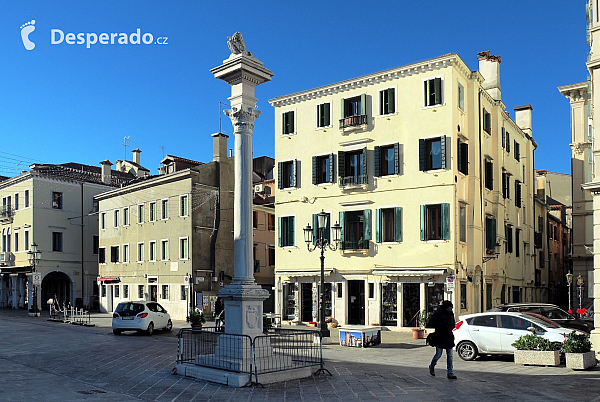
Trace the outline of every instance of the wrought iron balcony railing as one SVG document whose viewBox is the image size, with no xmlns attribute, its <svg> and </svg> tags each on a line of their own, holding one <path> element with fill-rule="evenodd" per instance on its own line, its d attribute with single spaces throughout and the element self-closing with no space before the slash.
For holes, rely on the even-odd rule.
<svg viewBox="0 0 600 402">
<path fill-rule="evenodd" d="M 353 116 L 350 116 L 339 120 L 340 129 L 345 129 L 343 128 L 358 126 L 367 124 L 367 115 L 357 115 Z"/>
<path fill-rule="evenodd" d="M 350 176 L 340 177 L 339 180 L 339 185 L 342 187 L 356 185 L 360 185 L 367 184 L 368 182 L 368 176 L 366 175 L 353 175 L 355 176 Z"/>
</svg>

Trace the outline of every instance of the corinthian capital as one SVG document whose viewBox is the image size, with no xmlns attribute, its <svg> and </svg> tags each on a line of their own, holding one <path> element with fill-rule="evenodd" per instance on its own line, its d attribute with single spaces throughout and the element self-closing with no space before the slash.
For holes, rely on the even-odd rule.
<svg viewBox="0 0 600 402">
<path fill-rule="evenodd" d="M 253 108 L 247 108 L 247 110 L 240 109 L 236 108 L 232 108 L 231 110 L 224 110 L 225 114 L 230 118 L 234 127 L 234 132 L 249 132 L 251 133 L 254 127 L 254 120 L 260 116 L 260 111 Z"/>
</svg>

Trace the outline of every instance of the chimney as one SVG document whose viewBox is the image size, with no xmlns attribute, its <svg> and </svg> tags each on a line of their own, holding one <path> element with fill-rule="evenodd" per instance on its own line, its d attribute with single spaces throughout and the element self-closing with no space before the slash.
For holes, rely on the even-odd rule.
<svg viewBox="0 0 600 402">
<path fill-rule="evenodd" d="M 490 50 L 478 53 L 479 67 L 479 71 L 484 78 L 483 87 L 494 100 L 501 100 L 500 73 L 500 66 L 501 60 L 500 56 L 490 55 Z"/>
<path fill-rule="evenodd" d="M 546 178 L 545 176 L 541 176 L 537 178 L 537 184 L 536 193 L 538 198 L 544 201 L 545 201 L 546 197 L 545 196 Z"/>
<path fill-rule="evenodd" d="M 213 160 L 218 162 L 227 158 L 227 143 L 228 135 L 221 133 L 212 134 L 213 140 Z"/>
<path fill-rule="evenodd" d="M 105 160 L 101 162 L 100 161 L 101 167 L 101 177 L 102 183 L 109 185 L 111 184 L 111 174 L 112 176 L 111 168 L 112 164 L 109 160 Z"/>
<path fill-rule="evenodd" d="M 531 105 L 525 105 L 521 106 L 514 107 L 515 115 L 515 121 L 518 126 L 527 134 L 531 136 L 532 134 L 532 109 L 533 109 Z"/>
<path fill-rule="evenodd" d="M 142 152 L 141 150 L 136 148 L 132 151 L 133 155 L 133 162 L 137 164 L 137 165 L 141 165 L 140 162 L 140 153 Z"/>
</svg>

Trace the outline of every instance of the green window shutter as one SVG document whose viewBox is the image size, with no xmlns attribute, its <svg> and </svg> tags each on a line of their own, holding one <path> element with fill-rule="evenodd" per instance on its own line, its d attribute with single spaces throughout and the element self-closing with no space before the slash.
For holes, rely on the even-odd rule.
<svg viewBox="0 0 600 402">
<path fill-rule="evenodd" d="M 511 146 L 510 139 L 510 135 L 508 131 L 506 133 L 506 152 L 510 153 L 511 149 L 510 144 Z"/>
<path fill-rule="evenodd" d="M 398 207 L 394 208 L 394 231 L 395 241 L 400 242 L 402 241 L 402 209 L 401 207 Z"/>
<path fill-rule="evenodd" d="M 395 174 L 400 174 L 400 156 L 399 143 L 395 143 L 394 146 L 394 164 Z"/>
<path fill-rule="evenodd" d="M 395 90 L 394 88 L 390 88 L 389 90 L 388 88 L 388 101 L 389 105 L 388 109 L 388 113 L 391 113 L 389 114 L 395 113 Z"/>
<path fill-rule="evenodd" d="M 315 106 L 317 107 L 317 127 L 322 127 L 323 119 L 323 104 Z"/>
<path fill-rule="evenodd" d="M 441 167 L 443 169 L 447 168 L 446 167 L 446 136 L 444 135 L 442 135 L 440 139 Z"/>
<path fill-rule="evenodd" d="M 383 90 L 379 92 L 379 115 L 381 115 L 385 114 L 385 104 L 386 92 L 387 91 Z"/>
<path fill-rule="evenodd" d="M 278 162 L 278 189 L 282 189 L 283 188 L 282 171 L 282 162 Z"/>
<path fill-rule="evenodd" d="M 361 94 L 361 115 L 366 115 L 366 94 Z"/>
<path fill-rule="evenodd" d="M 428 86 L 429 80 L 425 80 L 424 83 L 424 106 L 429 106 L 429 101 L 428 103 L 429 97 L 429 93 L 428 89 L 429 85 Z"/>
<path fill-rule="evenodd" d="M 313 156 L 312 159 L 312 184 L 314 185 L 318 184 L 318 158 L 317 156 Z"/>
<path fill-rule="evenodd" d="M 329 103 L 325 103 L 324 106 L 324 113 L 323 111 L 324 117 L 324 126 L 326 127 L 331 125 L 331 123 L 330 118 L 331 120 L 330 112 L 330 108 L 331 104 Z"/>
<path fill-rule="evenodd" d="M 342 179 L 346 176 L 345 171 L 345 152 L 343 151 L 338 151 L 338 179 Z"/>
<path fill-rule="evenodd" d="M 282 222 L 283 218 L 279 216 L 278 221 L 278 246 L 281 247 L 282 247 Z"/>
<path fill-rule="evenodd" d="M 363 211 L 364 221 L 364 240 L 371 240 L 372 238 L 372 230 L 371 226 L 372 218 L 372 210 L 368 209 Z"/>
<path fill-rule="evenodd" d="M 296 187 L 297 185 L 297 160 L 293 160 L 295 161 L 292 161 L 292 182 L 290 186 L 292 187 Z"/>
<path fill-rule="evenodd" d="M 312 223 L 313 231 L 312 229 L 313 235 L 313 245 L 316 245 L 316 241 L 319 235 L 318 230 L 318 218 L 317 214 L 313 214 L 312 217 Z"/>
<path fill-rule="evenodd" d="M 468 166 L 468 143 L 462 143 L 461 145 L 462 153 L 462 160 L 463 170 L 462 172 L 467 176 L 469 171 Z"/>
<path fill-rule="evenodd" d="M 367 147 L 364 147 L 362 152 L 363 160 L 363 174 L 366 176 L 368 174 L 367 169 Z M 366 182 L 365 184 L 367 184 Z M 368 179 L 367 180 L 368 182 Z"/>
<path fill-rule="evenodd" d="M 345 212 L 340 210 L 339 215 L 339 223 L 341 227 L 340 234 L 340 249 L 343 250 L 345 249 L 344 239 L 345 239 L 344 233 L 345 221 Z"/>
<path fill-rule="evenodd" d="M 506 136 L 506 132 L 504 127 L 502 127 L 502 148 L 505 148 Z"/>
<path fill-rule="evenodd" d="M 435 100 L 435 104 L 442 104 L 442 82 L 441 78 L 435 78 L 434 81 Z"/>
<path fill-rule="evenodd" d="M 293 111 L 289 113 L 289 121 L 290 133 L 294 133 L 294 125 L 295 121 L 294 117 L 294 113 Z"/>
<path fill-rule="evenodd" d="M 462 159 L 462 146 L 461 148 L 462 143 L 459 138 L 458 140 L 457 138 L 457 157 L 458 167 L 458 171 L 461 172 L 463 171 Z"/>
<path fill-rule="evenodd" d="M 380 169 L 381 155 L 381 150 L 380 146 L 375 146 L 374 149 L 374 176 L 376 177 L 380 177 L 381 175 Z"/>
<path fill-rule="evenodd" d="M 327 224 L 324 233 L 324 238 L 328 240 L 329 241 L 331 240 L 330 236 L 331 232 L 331 214 L 327 214 L 328 216 L 327 220 Z"/>
<path fill-rule="evenodd" d="M 487 132 L 491 134 L 492 130 L 491 114 L 486 111 L 484 111 L 485 121 L 485 127 Z"/>
<path fill-rule="evenodd" d="M 427 163 L 426 143 L 424 139 L 419 139 L 419 170 L 422 171 L 426 171 L 427 166 L 426 161 Z"/>
<path fill-rule="evenodd" d="M 442 203 L 441 205 L 442 235 L 442 239 L 446 240 L 450 239 L 450 204 L 448 203 Z"/>
<path fill-rule="evenodd" d="M 294 217 L 288 217 L 288 232 L 291 246 L 295 246 L 295 233 L 294 229 L 295 219 Z"/>
<path fill-rule="evenodd" d="M 287 113 L 283 113 L 282 116 L 282 134 L 286 134 L 288 132 L 287 129 L 287 124 L 288 118 Z"/>
<path fill-rule="evenodd" d="M 341 119 L 344 119 L 346 117 L 345 104 L 345 100 L 343 97 L 341 100 Z"/>
<path fill-rule="evenodd" d="M 426 222 L 427 206 L 425 205 L 421 205 L 420 208 L 420 240 L 424 241 L 427 240 L 426 229 Z"/>
<path fill-rule="evenodd" d="M 329 155 L 329 183 L 334 183 L 334 155 L 333 153 Z"/>
<path fill-rule="evenodd" d="M 375 240 L 377 243 L 381 243 L 381 210 L 376 208 L 375 213 Z"/>
</svg>

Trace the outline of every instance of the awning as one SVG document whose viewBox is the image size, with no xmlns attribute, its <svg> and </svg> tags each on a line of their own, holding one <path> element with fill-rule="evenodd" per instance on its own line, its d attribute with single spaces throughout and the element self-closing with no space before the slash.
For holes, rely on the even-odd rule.
<svg viewBox="0 0 600 402">
<path fill-rule="evenodd" d="M 380 268 L 374 268 L 372 271 L 372 275 L 398 276 L 409 277 L 423 277 L 425 276 L 430 277 L 435 276 L 446 275 L 448 271 L 447 268 L 412 268 L 390 267 L 382 267 Z"/>
<path fill-rule="evenodd" d="M 28 273 L 32 273 L 33 271 L 33 267 L 29 265 L 25 266 L 4 266 L 0 267 L 0 275 L 3 274 L 9 274 Z"/>
<path fill-rule="evenodd" d="M 321 269 L 308 269 L 306 270 L 277 270 L 275 273 L 276 276 L 297 277 L 312 277 L 321 275 Z M 333 269 L 324 269 L 324 276 L 331 276 Z"/>
<path fill-rule="evenodd" d="M 102 282 L 106 284 L 115 283 L 120 283 L 120 277 L 98 277 L 97 280 L 97 282 Z"/>
</svg>

